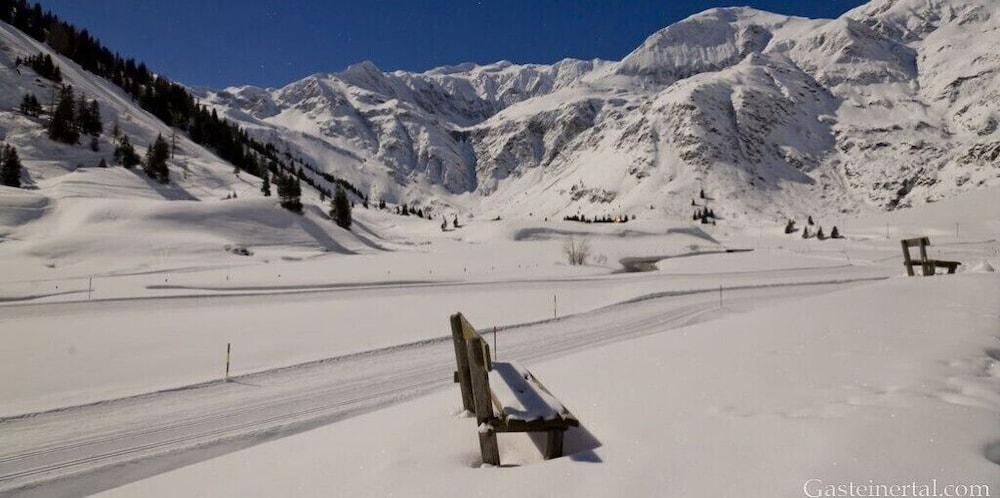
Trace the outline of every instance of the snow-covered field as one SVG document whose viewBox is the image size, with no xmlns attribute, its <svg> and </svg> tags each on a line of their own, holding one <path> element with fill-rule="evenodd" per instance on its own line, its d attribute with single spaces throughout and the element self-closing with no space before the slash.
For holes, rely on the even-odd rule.
<svg viewBox="0 0 1000 498">
<path fill-rule="evenodd" d="M 121 238 L 121 271 L 101 271 L 101 259 L 52 268 L 9 252 L 3 260 L 19 277 L 6 286 L 0 316 L 1 435 L 0 490 L 31 496 L 76 495 L 106 490 L 119 495 L 273 496 L 292 489 L 294 495 L 450 495 L 474 488 L 486 495 L 648 495 L 671 489 L 683 495 L 795 496 L 805 479 L 894 481 L 920 478 L 996 484 L 995 421 L 999 414 L 1000 280 L 986 269 L 1000 265 L 997 191 L 985 190 L 910 210 L 844 221 L 847 239 L 819 241 L 781 233 L 781 226 L 733 228 L 650 221 L 608 225 L 522 220 L 471 220 L 459 230 L 442 232 L 434 222 L 361 211 L 358 218 L 371 242 L 347 255 L 308 245 L 252 246 L 253 256 L 195 250 L 140 257 Z M 501 436 L 503 462 L 519 468 L 478 469 L 474 422 L 454 415 L 460 400 L 450 380 L 454 362 L 446 317 L 460 310 L 489 337 L 497 326 L 497 357 L 523 360 L 575 412 L 584 426 L 567 440 L 568 457 L 545 463 L 528 437 Z M 931 256 L 964 262 L 959 275 L 905 278 L 897 239 L 918 234 L 932 237 Z M 579 268 L 566 265 L 561 242 L 571 234 L 590 240 L 596 262 Z M 622 273 L 619 260 L 630 257 L 661 258 L 652 272 Z M 232 382 L 222 383 L 226 343 L 233 343 Z M 167 236 L 188 231 L 166 222 L 149 230 Z"/>
<path fill-rule="evenodd" d="M 828 483 L 902 483 L 983 484 L 999 489 L 996 422 L 1000 413 L 1000 366 L 996 360 L 999 281 L 994 275 L 968 275 L 936 279 L 899 279 L 803 299 L 582 352 L 539 364 L 534 371 L 581 419 L 581 428 L 567 435 L 567 457 L 544 463 L 531 439 L 522 435 L 500 435 L 502 468 L 480 468 L 474 421 L 454 414 L 462 405 L 456 388 L 178 470 L 113 490 L 106 496 L 174 496 L 180 490 L 192 496 L 804 496 L 803 485 L 812 478 Z"/>
</svg>

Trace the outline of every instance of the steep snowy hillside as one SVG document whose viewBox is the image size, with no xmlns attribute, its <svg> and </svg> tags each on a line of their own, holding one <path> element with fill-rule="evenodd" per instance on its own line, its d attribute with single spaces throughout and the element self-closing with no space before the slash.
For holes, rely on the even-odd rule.
<svg viewBox="0 0 1000 498">
<path fill-rule="evenodd" d="M 203 99 L 265 139 L 357 184 L 375 198 L 454 207 L 484 214 L 559 216 L 581 212 L 588 215 L 631 213 L 646 217 L 690 216 L 691 197 L 704 187 L 718 216 L 734 222 L 803 215 L 815 211 L 844 212 L 898 208 L 943 199 L 959 191 L 1000 184 L 999 86 L 1000 56 L 996 43 L 1000 20 L 991 0 L 876 0 L 831 21 L 794 18 L 747 8 L 712 9 L 662 29 L 618 62 L 564 60 L 554 65 L 466 64 L 419 73 L 383 72 L 366 62 L 336 74 L 312 76 L 279 89 L 244 87 L 202 92 Z"/>
<path fill-rule="evenodd" d="M 145 268 L 166 253 L 229 257 L 225 247 L 271 245 L 298 246 L 341 252 L 363 250 L 368 245 L 332 224 L 319 209 L 310 207 L 302 217 L 279 208 L 274 197 L 263 199 L 258 178 L 235 174 L 233 166 L 180 134 L 176 134 L 176 153 L 168 162 L 170 182 L 163 185 L 146 176 L 139 167 L 131 170 L 115 165 L 112 131 L 116 124 L 141 156 L 159 134 L 170 139 L 172 129 L 139 107 L 126 93 L 111 83 L 88 72 L 8 24 L 0 23 L 0 141 L 15 146 L 23 164 L 20 189 L 0 186 L 0 270 L 10 278 L 24 268 L 24 261 L 37 261 L 38 267 L 61 268 L 83 261 L 98 262 L 102 272 Z M 18 110 L 23 96 L 33 94 L 47 108 L 60 85 L 71 85 L 77 95 L 98 102 L 104 131 L 97 140 L 97 151 L 91 150 L 88 137 L 74 146 L 50 140 L 46 129 L 49 116 L 29 117 Z M 16 60 L 40 54 L 51 56 L 63 75 L 60 84 L 42 77 L 25 64 L 17 65 Z M 97 167 L 102 159 L 111 167 Z"/>
</svg>

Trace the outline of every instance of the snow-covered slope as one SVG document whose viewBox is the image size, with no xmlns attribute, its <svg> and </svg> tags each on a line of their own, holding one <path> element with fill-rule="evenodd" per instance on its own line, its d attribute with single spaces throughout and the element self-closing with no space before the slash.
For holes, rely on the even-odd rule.
<svg viewBox="0 0 1000 498">
<path fill-rule="evenodd" d="M 153 181 L 139 169 L 128 170 L 114 165 L 111 132 L 115 122 L 141 155 L 158 134 L 170 138 L 171 129 L 135 104 L 128 95 L 111 83 L 88 72 L 7 24 L 0 23 L 0 140 L 16 147 L 23 164 L 22 189 L 0 187 L 0 267 L 8 277 L 24 263 L 23 255 L 49 267 L 63 266 L 86 259 L 103 261 L 101 271 L 146 266 L 131 255 L 157 259 L 164 253 L 189 253 L 204 258 L 207 251 L 227 258 L 226 246 L 302 246 L 325 251 L 354 252 L 369 245 L 335 226 L 313 205 L 301 217 L 278 208 L 276 198 L 262 199 L 259 178 L 234 173 L 233 166 L 178 133 L 176 155 L 168 161 L 171 181 L 166 186 Z M 46 106 L 58 86 L 24 65 L 17 67 L 14 60 L 41 53 L 50 55 L 61 69 L 64 84 L 72 85 L 76 93 L 99 102 L 104 129 L 95 152 L 90 149 L 87 139 L 75 146 L 49 140 L 46 130 L 47 117 L 31 118 L 17 111 L 23 96 L 31 92 Z M 103 158 L 112 168 L 96 167 Z M 223 200 L 235 193 L 238 199 Z"/>
<path fill-rule="evenodd" d="M 618 62 L 565 60 L 552 65 L 466 64 L 419 73 L 383 72 L 367 61 L 336 74 L 314 75 L 279 89 L 244 87 L 201 91 L 204 99 L 261 136 L 360 186 L 373 196 L 425 205 L 439 203 L 486 214 L 541 215 L 636 213 L 640 216 L 688 216 L 692 194 L 704 187 L 721 219 L 744 220 L 763 214 L 775 218 L 806 213 L 890 209 L 939 200 L 960 191 L 1000 183 L 1000 136 L 997 129 L 1000 55 L 995 42 L 1000 19 L 991 0 L 875 0 L 832 21 L 795 18 L 744 8 L 712 9 L 662 29 Z"/>
</svg>

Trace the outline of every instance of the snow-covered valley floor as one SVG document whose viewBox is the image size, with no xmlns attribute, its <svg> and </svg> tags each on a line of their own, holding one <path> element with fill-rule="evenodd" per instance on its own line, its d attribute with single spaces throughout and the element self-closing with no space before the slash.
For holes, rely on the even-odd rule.
<svg viewBox="0 0 1000 498">
<path fill-rule="evenodd" d="M 14 243 L 0 260 L 6 275 L 0 319 L 0 495 L 73 496 L 105 491 L 114 496 L 445 496 L 461 494 L 547 496 L 801 496 L 805 480 L 982 483 L 999 490 L 996 422 L 1000 406 L 1000 279 L 986 268 L 1000 265 L 997 193 L 989 190 L 906 211 L 846 220 L 847 239 L 820 241 L 781 234 L 781 227 L 725 228 L 641 220 L 623 225 L 471 220 L 463 229 L 442 234 L 435 223 L 361 211 L 358 221 L 374 243 L 353 246 L 352 255 L 282 244 L 254 247 L 252 256 L 185 251 L 144 257 L 123 236 L 117 260 L 19 257 Z M 496 344 L 496 357 L 524 361 L 573 411 L 583 426 L 568 436 L 566 458 L 545 462 L 529 437 L 501 436 L 502 468 L 479 468 L 474 422 L 455 414 L 461 402 L 451 379 L 454 361 L 447 318 L 460 310 Z M 923 278 L 904 277 L 898 238 L 929 234 L 932 257 L 963 261 L 960 274 Z M 594 263 L 579 268 L 565 265 L 561 242 L 570 234 L 591 239 Z M 621 274 L 621 259 L 664 257 L 651 272 Z M 233 344 L 232 382 L 222 382 L 226 343 Z"/>
</svg>

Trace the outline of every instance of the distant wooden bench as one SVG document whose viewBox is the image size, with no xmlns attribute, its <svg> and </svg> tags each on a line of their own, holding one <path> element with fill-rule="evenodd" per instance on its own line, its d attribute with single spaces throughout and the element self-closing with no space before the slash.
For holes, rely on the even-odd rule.
<svg viewBox="0 0 1000 498">
<path fill-rule="evenodd" d="M 942 267 L 947 269 L 949 274 L 954 274 L 961 262 L 929 259 L 927 255 L 926 247 L 930 245 L 929 237 L 918 237 L 920 238 L 905 239 L 901 241 L 902 248 L 904 259 L 903 263 L 907 270 L 908 276 L 914 276 L 915 274 L 913 267 L 917 265 L 921 267 L 923 276 L 930 276 L 936 274 L 936 267 Z M 919 246 L 919 251 L 920 259 L 916 262 L 911 258 L 910 251 L 910 247 Z"/>
<path fill-rule="evenodd" d="M 482 459 L 487 464 L 500 465 L 500 460 L 496 432 L 546 432 L 545 459 L 562 457 L 564 432 L 570 428 L 579 426 L 579 422 L 559 400 L 554 397 L 530 371 L 515 362 L 492 362 L 489 346 L 468 322 L 460 312 L 451 316 L 451 325 L 457 364 L 455 380 L 460 386 L 464 408 L 476 415 Z"/>
</svg>

